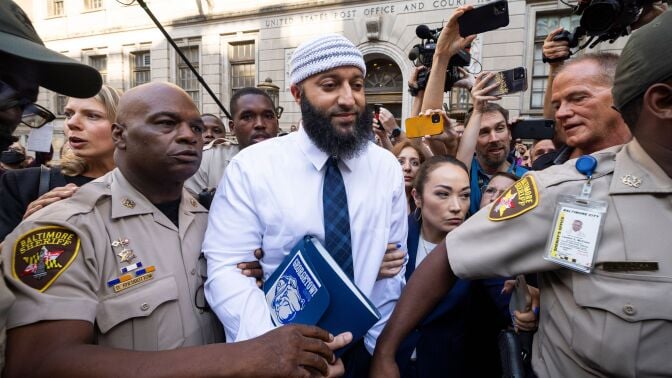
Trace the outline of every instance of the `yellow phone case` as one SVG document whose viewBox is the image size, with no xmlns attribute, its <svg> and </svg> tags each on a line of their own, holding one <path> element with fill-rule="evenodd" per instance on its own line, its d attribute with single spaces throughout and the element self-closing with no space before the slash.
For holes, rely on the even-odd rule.
<svg viewBox="0 0 672 378">
<path fill-rule="evenodd" d="M 444 118 L 440 114 L 436 113 L 429 116 L 424 115 L 408 118 L 405 122 L 407 138 L 418 138 L 429 135 L 437 135 L 442 133 L 444 128 Z"/>
</svg>

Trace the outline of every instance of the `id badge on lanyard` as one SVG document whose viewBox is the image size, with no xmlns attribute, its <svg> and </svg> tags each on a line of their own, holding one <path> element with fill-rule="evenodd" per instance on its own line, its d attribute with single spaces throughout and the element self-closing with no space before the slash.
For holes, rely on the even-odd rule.
<svg viewBox="0 0 672 378">
<path fill-rule="evenodd" d="M 597 165 L 596 159 L 591 156 L 583 156 L 577 160 L 576 169 L 588 177 L 588 181 L 584 184 L 581 192 L 578 196 L 572 195 L 563 195 L 559 196 L 553 221 L 553 226 L 549 235 L 546 246 L 545 259 L 571 269 L 585 273 L 590 273 L 593 269 L 596 252 L 603 228 L 608 205 L 605 201 L 590 200 L 591 190 L 591 181 L 592 175 Z"/>
</svg>

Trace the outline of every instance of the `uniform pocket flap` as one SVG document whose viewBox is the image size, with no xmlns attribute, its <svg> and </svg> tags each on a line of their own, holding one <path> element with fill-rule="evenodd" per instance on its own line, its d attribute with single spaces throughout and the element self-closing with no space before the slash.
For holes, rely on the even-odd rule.
<svg viewBox="0 0 672 378">
<path fill-rule="evenodd" d="M 574 274 L 573 281 L 573 293 L 575 301 L 579 306 L 604 310 L 609 312 L 627 321 L 634 322 L 649 320 L 663 320 L 672 321 L 672 282 L 667 282 L 644 280 L 635 275 L 625 274 L 614 277 L 601 274 L 584 275 Z"/>
<path fill-rule="evenodd" d="M 115 326 L 129 319 L 149 316 L 159 306 L 164 303 L 178 299 L 178 291 L 176 281 L 173 276 L 168 276 L 132 290 L 104 300 L 99 304 L 96 319 L 99 328 L 102 333 L 106 333 Z"/>
</svg>

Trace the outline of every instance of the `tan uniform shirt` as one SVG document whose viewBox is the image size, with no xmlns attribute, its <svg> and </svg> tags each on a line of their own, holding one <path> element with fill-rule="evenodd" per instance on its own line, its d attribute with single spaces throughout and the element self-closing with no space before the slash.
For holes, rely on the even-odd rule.
<svg viewBox="0 0 672 378">
<path fill-rule="evenodd" d="M 8 313 L 15 299 L 14 295 L 12 293 L 7 286 L 4 279 L 0 279 L 0 372 L 3 369 L 5 361 L 6 332 L 6 326 Z M 2 249 L 2 243 L 0 243 L 0 254 Z M 1 260 L 0 264 L 2 264 Z"/>
<path fill-rule="evenodd" d="M 197 172 L 189 179 L 185 183 L 185 187 L 192 193 L 197 194 L 201 192 L 205 189 L 216 189 L 224 174 L 225 169 L 228 165 L 233 157 L 240 151 L 239 146 L 220 137 L 204 148 L 201 164 Z"/>
<path fill-rule="evenodd" d="M 599 162 L 592 181 L 592 199 L 607 201 L 609 206 L 601 238 L 596 251 L 596 269 L 589 275 L 566 269 L 543 259 L 547 240 L 551 229 L 558 196 L 562 194 L 578 195 L 586 178 L 574 168 L 576 160 L 539 172 L 531 172 L 539 188 L 538 206 L 518 216 L 502 221 L 493 221 L 488 218 L 490 207 L 476 214 L 447 237 L 446 244 L 452 269 L 461 279 L 494 276 L 512 276 L 519 273 L 540 272 L 541 312 L 539 328 L 534 340 L 533 367 L 540 377 L 620 376 L 627 377 L 669 376 L 672 372 L 672 243 L 672 179 L 650 158 L 635 140 L 628 144 L 599 152 L 593 155 Z M 631 262 L 636 261 L 658 262 L 659 270 L 617 272 L 604 270 L 603 262 Z"/>
<path fill-rule="evenodd" d="M 207 344 L 222 340 L 220 327 L 213 314 L 197 310 L 194 300 L 197 290 L 202 290 L 203 279 L 200 274 L 199 257 L 207 221 L 207 211 L 184 191 L 179 209 L 179 229 L 159 210 L 129 184 L 119 170 L 115 170 L 82 187 L 72 198 L 55 203 L 31 216 L 5 239 L 4 274 L 17 299 L 9 314 L 8 329 L 47 320 L 84 320 L 95 324 L 95 343 L 110 347 L 142 351 L 152 351 Z M 124 267 L 129 268 L 128 274 L 121 271 Z M 132 269 L 139 262 L 143 266 Z"/>
</svg>

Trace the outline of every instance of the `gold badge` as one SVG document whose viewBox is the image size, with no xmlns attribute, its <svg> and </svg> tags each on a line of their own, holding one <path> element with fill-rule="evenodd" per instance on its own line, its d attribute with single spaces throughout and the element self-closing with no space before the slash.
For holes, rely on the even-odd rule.
<svg viewBox="0 0 672 378">
<path fill-rule="evenodd" d="M 80 243 L 79 237 L 72 231 L 60 226 L 48 226 L 31 230 L 18 238 L 14 245 L 12 260 L 12 272 L 14 277 L 29 286 L 41 292 L 45 291 L 72 262 L 78 254 Z"/>
<path fill-rule="evenodd" d="M 535 208 L 538 204 L 539 197 L 536 183 L 533 176 L 528 175 L 515 183 L 497 198 L 492 205 L 488 218 L 492 221 L 500 221 L 513 218 L 523 214 Z"/>
<path fill-rule="evenodd" d="M 193 207 L 197 207 L 198 203 L 196 199 L 192 198 L 191 197 L 190 202 L 192 206 Z"/>
<path fill-rule="evenodd" d="M 133 250 L 124 248 L 122 251 L 117 254 L 121 259 L 120 262 L 132 262 L 136 257 L 134 253 L 133 254 Z"/>
<path fill-rule="evenodd" d="M 134 201 L 130 199 L 126 198 L 125 197 L 122 201 L 122 205 L 128 208 L 133 209 L 136 205 Z"/>
</svg>

